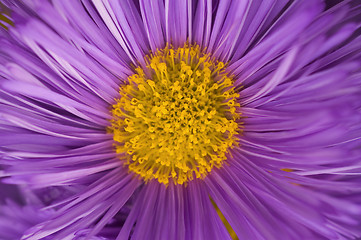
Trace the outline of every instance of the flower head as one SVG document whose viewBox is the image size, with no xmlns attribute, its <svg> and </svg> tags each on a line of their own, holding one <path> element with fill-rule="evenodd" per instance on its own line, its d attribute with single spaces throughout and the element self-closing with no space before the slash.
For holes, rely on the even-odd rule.
<svg viewBox="0 0 361 240">
<path fill-rule="evenodd" d="M 52 201 L 43 204 L 55 214 L 26 232 L 22 239 L 71 239 L 75 236 L 87 239 L 95 236 L 104 229 L 111 232 L 108 239 L 231 239 L 219 215 L 226 220 L 240 239 L 353 239 L 361 236 L 360 140 L 361 82 L 360 5 L 352 0 L 330 5 L 321 0 L 280 1 L 182 1 L 87 1 L 33 1 L 2 1 L 11 8 L 14 25 L 0 31 L 0 132 L 1 175 L 5 183 L 22 185 L 43 196 L 53 188 L 67 192 L 52 197 Z"/>
</svg>

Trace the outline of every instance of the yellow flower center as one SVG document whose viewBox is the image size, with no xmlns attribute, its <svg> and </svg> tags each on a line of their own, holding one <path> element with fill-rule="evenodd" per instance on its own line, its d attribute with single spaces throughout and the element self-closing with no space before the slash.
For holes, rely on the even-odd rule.
<svg viewBox="0 0 361 240">
<path fill-rule="evenodd" d="M 137 68 L 135 74 L 129 77 L 127 82 L 120 87 L 120 96 L 112 108 L 111 130 L 115 143 L 116 151 L 131 171 L 137 174 L 146 181 L 156 179 L 161 183 L 168 184 L 171 179 L 176 184 L 182 184 L 194 178 L 204 178 L 215 167 L 220 167 L 226 159 L 230 149 L 237 144 L 237 136 L 240 132 L 238 121 L 240 116 L 237 110 L 239 106 L 236 99 L 240 95 L 234 91 L 232 80 L 224 70 L 226 65 L 222 62 L 217 62 L 197 46 L 186 46 L 175 49 L 167 47 L 150 55 L 145 58 L 147 65 L 145 69 Z"/>
</svg>

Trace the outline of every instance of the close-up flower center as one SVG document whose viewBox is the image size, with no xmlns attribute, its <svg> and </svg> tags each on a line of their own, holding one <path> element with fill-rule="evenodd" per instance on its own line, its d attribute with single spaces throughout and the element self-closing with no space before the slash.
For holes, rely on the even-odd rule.
<svg viewBox="0 0 361 240">
<path fill-rule="evenodd" d="M 167 47 L 149 55 L 145 58 L 146 68 L 136 68 L 136 73 L 130 76 L 120 88 L 120 96 L 112 108 L 111 130 L 117 152 L 131 171 L 139 175 L 146 181 L 156 179 L 161 183 L 168 184 L 171 179 L 176 184 L 182 184 L 195 178 L 204 178 L 215 167 L 221 167 L 230 149 L 237 144 L 237 136 L 240 132 L 238 106 L 236 99 L 240 95 L 234 91 L 232 78 L 227 75 L 224 63 L 217 61 L 200 49 L 198 45 L 177 48 Z"/>
<path fill-rule="evenodd" d="M 71 0 L 0 0 L 0 240 L 62 240 L 66 239 L 139 240 L 157 239 L 192 240 L 246 239 L 255 240 L 334 240 L 361 239 L 361 0 L 202 0 Z"/>
</svg>

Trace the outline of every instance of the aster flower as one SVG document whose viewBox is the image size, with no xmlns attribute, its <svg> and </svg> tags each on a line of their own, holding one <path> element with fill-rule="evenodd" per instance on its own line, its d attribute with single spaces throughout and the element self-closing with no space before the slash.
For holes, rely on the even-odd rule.
<svg viewBox="0 0 361 240">
<path fill-rule="evenodd" d="M 12 185 L 1 185 L 1 196 L 4 200 L 0 204 L 0 239 L 5 240 L 9 240 L 20 239 L 24 235 L 35 230 L 34 227 L 38 224 L 51 218 L 54 213 L 53 209 L 45 209 L 44 200 L 47 199 L 48 201 L 60 194 L 60 191 L 55 189 L 48 189 L 47 194 L 41 194 L 42 199 L 37 196 L 39 193 L 26 190 L 20 188 L 20 190 Z M 104 228 L 99 235 L 91 238 L 91 240 L 104 240 L 111 239 L 101 236 L 114 236 L 114 229 L 108 228 Z M 83 239 L 90 230 L 85 228 L 76 235 L 70 238 L 79 240 Z M 43 239 L 52 239 L 50 236 Z"/>
<path fill-rule="evenodd" d="M 40 210 L 43 206 L 38 198 L 33 194 L 25 194 L 17 187 L 13 185 L 8 185 L 0 184 L 0 239 L 5 240 L 9 240 L 20 239 L 25 232 L 32 227 L 39 223 L 44 221 L 49 218 L 52 214 L 53 210 L 43 211 Z"/>
<path fill-rule="evenodd" d="M 37 224 L 45 220 L 48 216 L 41 211 L 40 209 L 33 205 L 22 206 L 18 204 L 8 200 L 7 204 L 0 206 L 1 213 L 0 216 L 0 230 L 1 228 L 0 235 L 1 239 L 5 240 L 9 240 L 20 239 L 24 233 L 26 231 Z"/>
<path fill-rule="evenodd" d="M 360 61 L 361 48 L 360 33 L 360 5 L 355 1 L 345 1 L 332 7 L 319 0 L 283 1 L 180 1 L 23 1 L 2 1 L 11 9 L 14 26 L 1 30 L 0 61 L 0 120 L 1 142 L 0 147 L 3 181 L 10 184 L 22 184 L 33 190 L 47 191 L 51 188 L 73 187 L 73 193 L 66 197 L 60 196 L 46 207 L 56 212 L 50 218 L 27 232 L 23 239 L 69 239 L 78 234 L 90 239 L 120 215 L 127 216 L 118 225 L 118 239 L 231 239 L 215 208 L 222 214 L 240 239 L 353 239 L 361 236 L 360 139 L 361 88 Z"/>
</svg>

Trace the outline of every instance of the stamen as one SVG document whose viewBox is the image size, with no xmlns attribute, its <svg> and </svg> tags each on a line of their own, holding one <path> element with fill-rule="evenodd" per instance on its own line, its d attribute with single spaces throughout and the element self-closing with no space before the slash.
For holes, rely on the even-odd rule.
<svg viewBox="0 0 361 240">
<path fill-rule="evenodd" d="M 167 47 L 146 57 L 147 69 L 137 68 L 136 73 L 128 78 L 128 82 L 120 87 L 120 97 L 113 106 L 112 112 L 113 116 L 111 130 L 115 143 L 116 152 L 123 156 L 124 160 L 130 171 L 134 172 L 140 176 L 146 181 L 156 179 L 161 183 L 168 184 L 171 179 L 176 184 L 182 184 L 194 178 L 203 178 L 215 167 L 221 167 L 230 149 L 237 145 L 237 136 L 241 130 L 238 122 L 240 115 L 237 109 L 239 105 L 236 100 L 239 94 L 235 93 L 232 80 L 225 71 L 225 64 L 214 60 L 196 45 L 190 47 L 187 43 L 184 47 L 175 49 Z"/>
</svg>

